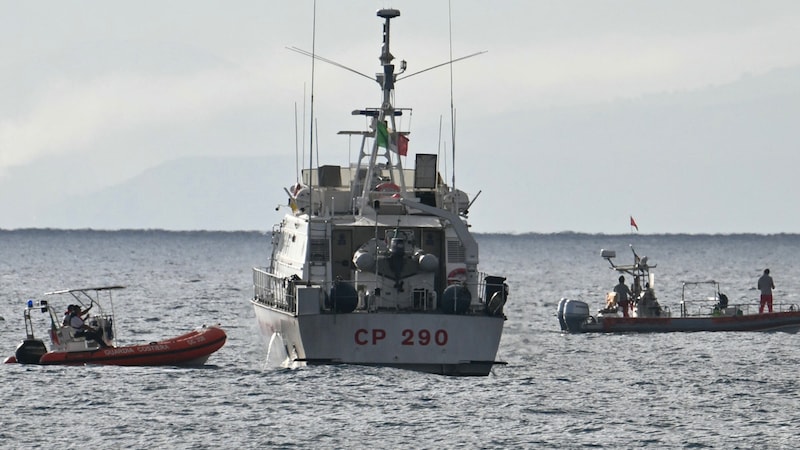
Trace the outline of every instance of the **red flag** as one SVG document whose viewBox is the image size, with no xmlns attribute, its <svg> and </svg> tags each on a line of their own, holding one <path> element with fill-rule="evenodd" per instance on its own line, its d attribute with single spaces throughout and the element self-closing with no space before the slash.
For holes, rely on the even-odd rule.
<svg viewBox="0 0 800 450">
<path fill-rule="evenodd" d="M 637 232 L 638 230 L 638 226 L 635 221 L 633 217 L 631 215 L 630 218 L 630 226 L 636 228 Z"/>
<path fill-rule="evenodd" d="M 397 148 L 399 155 L 404 156 L 406 156 L 408 151 L 408 144 L 409 140 L 406 135 L 400 134 L 399 133 L 397 140 Z"/>
</svg>

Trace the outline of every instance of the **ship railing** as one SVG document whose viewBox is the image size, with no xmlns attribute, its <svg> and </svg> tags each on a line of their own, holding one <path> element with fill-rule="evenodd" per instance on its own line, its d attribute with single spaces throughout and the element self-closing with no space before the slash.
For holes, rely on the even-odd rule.
<svg viewBox="0 0 800 450">
<path fill-rule="evenodd" d="M 773 312 L 795 312 L 800 311 L 800 305 L 792 303 L 773 303 Z"/>
<path fill-rule="evenodd" d="M 294 279 L 286 277 L 280 277 L 267 271 L 262 268 L 253 268 L 254 297 L 254 301 L 274 308 L 283 310 L 292 313 L 296 312 L 297 304 L 293 285 Z"/>
<path fill-rule="evenodd" d="M 751 314 L 751 305 L 745 304 L 728 304 L 725 308 L 720 308 L 717 302 L 707 301 L 703 302 L 684 302 L 681 306 L 681 317 L 694 317 L 717 316 L 730 316 Z M 758 311 L 757 304 L 754 312 Z"/>
<path fill-rule="evenodd" d="M 352 284 L 358 296 L 358 305 L 356 309 L 370 311 L 383 308 L 400 309 L 419 311 L 435 311 L 438 307 L 438 300 L 443 291 L 439 292 L 432 288 L 428 289 L 422 287 L 414 288 L 412 297 L 403 304 L 388 304 L 383 302 L 383 298 L 370 295 L 381 283 L 374 280 L 360 280 L 356 282 L 348 281 L 339 281 Z M 490 302 L 494 297 L 495 303 L 491 305 L 494 314 L 502 314 L 502 309 L 507 299 L 509 291 L 508 286 L 505 282 L 506 277 L 493 276 L 479 271 L 478 275 L 477 292 L 473 293 L 472 302 L 469 307 L 469 313 L 484 314 L 490 306 Z M 327 285 L 327 293 L 331 286 Z"/>
<path fill-rule="evenodd" d="M 389 309 L 411 311 L 436 311 L 438 304 L 438 295 L 432 284 L 429 286 L 419 286 L 411 288 L 411 295 L 400 299 L 383 296 L 374 294 L 384 285 L 384 281 L 370 280 L 344 281 L 341 280 L 337 283 L 346 283 L 352 285 L 357 297 L 356 311 L 372 311 Z M 326 292 L 330 292 L 332 284 L 326 285 Z"/>
<path fill-rule="evenodd" d="M 374 291 L 376 286 L 374 281 L 338 280 L 312 284 L 321 287 L 324 293 L 331 293 L 335 283 L 344 283 L 352 286 L 354 290 L 345 290 L 343 295 L 348 295 L 347 292 L 354 292 L 358 299 L 354 310 L 371 311 L 382 308 L 397 308 L 420 311 L 434 311 L 437 307 L 438 293 L 431 289 L 414 289 L 413 294 L 406 305 L 388 305 L 383 303 L 380 297 L 367 295 Z M 263 305 L 291 313 L 297 313 L 297 302 L 295 284 L 304 282 L 296 277 L 282 277 L 272 273 L 263 268 L 253 268 L 254 301 Z M 480 280 L 478 284 L 479 294 L 473 297 L 474 301 L 470 308 L 472 313 L 484 313 L 488 307 L 493 314 L 502 314 L 502 310 L 508 295 L 508 288 L 504 277 L 494 276 L 480 273 Z M 329 299 L 322 305 L 323 310 L 332 309 L 333 302 Z"/>
<path fill-rule="evenodd" d="M 685 305 L 682 309 L 684 317 L 699 316 L 725 316 L 748 315 L 759 314 L 760 303 L 731 303 L 721 309 L 718 304 L 713 302 L 695 302 L 692 306 Z M 795 312 L 800 311 L 800 306 L 792 303 L 773 303 L 773 312 Z M 766 305 L 763 312 L 767 312 Z"/>
</svg>

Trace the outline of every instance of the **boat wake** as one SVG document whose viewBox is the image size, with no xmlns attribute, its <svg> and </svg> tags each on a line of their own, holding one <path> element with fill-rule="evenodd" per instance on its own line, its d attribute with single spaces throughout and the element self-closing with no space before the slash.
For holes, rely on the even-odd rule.
<svg viewBox="0 0 800 450">
<path fill-rule="evenodd" d="M 287 368 L 293 368 L 293 364 L 289 357 L 285 342 L 279 333 L 276 332 L 270 337 L 266 359 L 264 365 L 264 369 L 276 367 Z"/>
</svg>

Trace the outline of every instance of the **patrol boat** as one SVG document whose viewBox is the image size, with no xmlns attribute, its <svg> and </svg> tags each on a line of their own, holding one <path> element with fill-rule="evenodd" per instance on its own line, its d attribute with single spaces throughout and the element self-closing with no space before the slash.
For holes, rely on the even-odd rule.
<svg viewBox="0 0 800 450">
<path fill-rule="evenodd" d="M 411 110 L 392 105 L 394 87 L 406 65 L 404 60 L 397 74 L 390 49 L 390 22 L 401 14 L 395 9 L 380 9 L 376 15 L 384 20 L 380 61 L 383 69 L 374 77 L 382 91 L 382 106 L 352 112 L 366 118 L 368 130 L 338 133 L 362 138 L 357 161 L 347 166 L 323 165 L 302 170 L 300 181 L 287 190 L 289 207 L 281 222 L 272 231 L 272 248 L 268 266 L 253 268 L 254 294 L 252 300 L 260 332 L 268 343 L 268 357 L 278 351 L 285 366 L 332 364 L 385 366 L 446 375 L 487 376 L 496 363 L 496 357 L 506 317 L 503 310 L 509 292 L 505 277 L 478 272 L 479 248 L 467 225 L 468 208 L 472 205 L 467 194 L 446 185 L 438 171 L 437 154 L 415 154 L 415 169 L 404 168 L 401 156 L 406 155 L 409 132 L 398 130 L 398 117 Z"/>
<path fill-rule="evenodd" d="M 29 299 L 23 314 L 26 330 L 26 337 L 17 347 L 14 355 L 5 359 L 4 363 L 55 365 L 83 365 L 88 364 L 134 366 L 199 366 L 205 364 L 211 354 L 220 349 L 226 341 L 228 335 L 218 326 L 201 326 L 181 335 L 156 342 L 117 346 L 111 292 L 125 287 L 121 286 L 102 286 L 97 287 L 59 290 L 43 294 L 66 296 L 78 304 L 70 306 L 67 312 L 71 311 L 73 306 L 84 313 L 96 307 L 86 321 L 97 332 L 96 339 L 89 339 L 85 336 L 76 335 L 75 329 L 67 322 L 60 320 L 55 309 L 48 300 L 33 301 Z M 37 309 L 48 315 L 50 322 L 49 334 L 51 346 L 49 352 L 43 340 L 35 337 L 30 312 Z M 102 301 L 101 294 L 108 294 Z"/>
<path fill-rule="evenodd" d="M 634 259 L 633 264 L 627 265 L 616 264 L 612 261 L 616 256 L 616 251 L 601 249 L 601 257 L 609 262 L 612 269 L 633 279 L 632 297 L 627 315 L 622 311 L 623 305 L 616 303 L 616 293 L 608 293 L 601 308 L 593 316 L 588 303 L 581 300 L 562 298 L 558 304 L 557 315 L 562 331 L 572 333 L 644 333 L 722 331 L 779 331 L 796 332 L 800 330 L 800 306 L 792 303 L 775 303 L 773 312 L 761 312 L 759 303 L 731 303 L 727 295 L 721 292 L 719 283 L 712 279 L 682 281 L 681 296 L 675 312 L 664 302 L 657 299 L 655 289 L 654 265 L 650 264 L 647 257 L 640 257 L 631 245 Z"/>
</svg>

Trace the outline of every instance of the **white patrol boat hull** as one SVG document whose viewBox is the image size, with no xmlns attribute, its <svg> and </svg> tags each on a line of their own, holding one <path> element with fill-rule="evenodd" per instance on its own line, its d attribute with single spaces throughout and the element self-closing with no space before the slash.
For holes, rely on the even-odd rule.
<svg viewBox="0 0 800 450">
<path fill-rule="evenodd" d="M 394 367 L 444 375 L 487 376 L 492 368 L 502 334 L 504 318 L 496 316 L 467 316 L 405 312 L 354 312 L 347 314 L 312 314 L 299 317 L 253 301 L 260 332 L 269 340 L 276 334 L 281 338 L 273 342 L 284 345 L 286 354 L 292 363 L 312 364 L 347 364 Z"/>
</svg>

